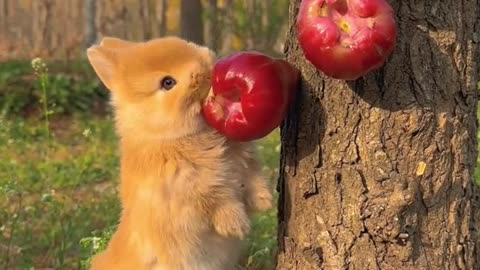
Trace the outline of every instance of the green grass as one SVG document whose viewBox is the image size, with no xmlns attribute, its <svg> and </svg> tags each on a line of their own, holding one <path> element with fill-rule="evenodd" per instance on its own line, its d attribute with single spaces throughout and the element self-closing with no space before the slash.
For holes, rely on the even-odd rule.
<svg viewBox="0 0 480 270">
<path fill-rule="evenodd" d="M 27 121 L 21 118 L 3 119 L 0 125 L 0 181 L 0 270 L 9 267 L 24 269 L 46 267 L 53 267 L 57 269 L 77 269 L 79 264 L 80 246 L 78 241 L 96 229 L 102 228 L 116 221 L 119 207 L 113 186 L 117 178 L 118 156 L 110 119 L 90 118 L 78 118 L 71 119 L 60 119 L 55 122 L 54 137 L 50 141 L 45 133 L 43 123 L 33 120 Z"/>
<path fill-rule="evenodd" d="M 62 62 L 48 62 L 48 72 L 45 83 L 37 79 L 30 63 L 22 61 L 9 62 L 0 64 L 0 116 L 14 116 L 19 114 L 26 115 L 37 115 L 43 108 L 42 100 L 44 93 L 42 87 L 42 83 L 48 84 L 48 106 L 50 113 L 55 114 L 69 115 L 81 111 L 103 111 L 108 100 L 108 92 L 98 80 L 92 80 L 95 76 L 92 68 L 86 61 L 78 60 L 80 61 Z"/>
<path fill-rule="evenodd" d="M 73 269 L 82 269 L 89 257 L 99 250 L 108 239 L 111 228 L 117 224 L 120 209 L 116 191 L 118 180 L 118 158 L 117 139 L 112 125 L 113 121 L 110 117 L 81 116 L 75 115 L 70 117 L 54 118 L 51 122 L 51 138 L 47 138 L 42 121 L 25 119 L 18 117 L 0 120 L 0 152 L 3 156 L 0 160 L 0 269 L 31 269 L 36 268 Z M 256 216 L 253 222 L 253 231 L 248 240 L 242 262 L 244 269 L 269 269 L 272 265 L 272 260 L 275 249 L 276 214 L 274 209 L 264 215 Z M 274 180 L 278 161 L 278 133 L 276 132 L 260 142 L 260 157 L 264 166 L 264 174 Z"/>
</svg>

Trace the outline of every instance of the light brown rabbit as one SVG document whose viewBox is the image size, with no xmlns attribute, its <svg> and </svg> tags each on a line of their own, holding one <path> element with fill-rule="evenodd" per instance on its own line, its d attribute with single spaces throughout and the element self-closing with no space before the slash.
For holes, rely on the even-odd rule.
<svg viewBox="0 0 480 270">
<path fill-rule="evenodd" d="M 116 119 L 116 129 L 120 138 L 121 154 L 121 180 L 120 193 L 122 208 L 120 223 L 106 250 L 94 258 L 91 270 L 141 270 L 145 269 L 166 270 L 231 270 L 238 261 L 241 240 L 249 233 L 251 212 L 270 209 L 272 205 L 272 194 L 260 171 L 256 158 L 253 144 L 233 142 L 220 135 L 206 124 L 201 113 L 201 107 L 211 88 L 210 82 L 215 57 L 208 48 L 196 45 L 175 37 L 167 37 L 139 43 L 129 42 L 114 38 L 104 38 L 100 45 L 89 48 L 87 52 L 88 58 L 96 73 L 111 93 Z"/>
</svg>

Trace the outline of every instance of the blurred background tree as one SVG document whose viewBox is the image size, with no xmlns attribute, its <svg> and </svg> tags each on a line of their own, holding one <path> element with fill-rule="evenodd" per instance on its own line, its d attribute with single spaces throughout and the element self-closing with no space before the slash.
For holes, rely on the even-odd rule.
<svg viewBox="0 0 480 270">
<path fill-rule="evenodd" d="M 112 36 L 139 41 L 169 35 L 177 35 L 195 42 L 206 45 L 221 55 L 244 49 L 253 49 L 278 55 L 282 53 L 287 14 L 288 0 L 120 0 L 104 0 L 100 1 L 88 0 L 0 0 L 0 60 L 23 59 L 30 59 L 34 57 L 41 57 L 49 59 L 72 59 L 83 57 L 85 48 L 104 36 Z"/>
<path fill-rule="evenodd" d="M 203 9 L 202 4 L 200 0 L 181 0 L 180 25 L 181 23 L 180 36 L 195 43 L 200 44 L 204 44 L 204 35 L 203 31 L 204 26 L 202 16 Z"/>
</svg>

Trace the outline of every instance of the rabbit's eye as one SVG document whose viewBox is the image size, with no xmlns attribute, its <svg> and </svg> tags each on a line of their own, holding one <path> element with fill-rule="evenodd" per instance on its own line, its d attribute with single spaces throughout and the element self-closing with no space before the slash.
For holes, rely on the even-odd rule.
<svg viewBox="0 0 480 270">
<path fill-rule="evenodd" d="M 169 90 L 173 88 L 176 84 L 177 83 L 175 79 L 170 76 L 167 76 L 163 78 L 160 85 L 162 89 Z"/>
</svg>

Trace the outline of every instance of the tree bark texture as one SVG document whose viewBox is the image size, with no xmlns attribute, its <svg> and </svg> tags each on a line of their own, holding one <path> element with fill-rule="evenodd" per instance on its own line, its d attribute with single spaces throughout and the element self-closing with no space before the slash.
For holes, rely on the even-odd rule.
<svg viewBox="0 0 480 270">
<path fill-rule="evenodd" d="M 301 0 L 292 0 L 289 13 L 290 28 L 285 50 L 286 58 L 302 71 L 302 82 L 295 108 L 291 111 L 282 126 L 282 155 L 279 182 L 279 245 L 276 270 L 295 269 L 480 269 L 478 243 L 478 212 L 479 194 L 473 178 L 477 155 L 477 87 L 479 62 L 480 0 L 409 1 L 388 0 L 395 10 L 399 29 L 397 48 L 384 67 L 354 82 L 347 82 L 326 78 L 305 60 L 296 38 L 295 20 Z"/>
<path fill-rule="evenodd" d="M 203 32 L 202 7 L 200 0 L 181 0 L 180 33 L 181 37 L 188 40 L 198 44 L 204 44 Z"/>
</svg>

